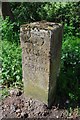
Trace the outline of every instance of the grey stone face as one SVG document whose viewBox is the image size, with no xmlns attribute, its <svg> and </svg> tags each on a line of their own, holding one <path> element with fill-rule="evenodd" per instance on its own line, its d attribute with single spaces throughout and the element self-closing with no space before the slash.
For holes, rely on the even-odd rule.
<svg viewBox="0 0 80 120">
<path fill-rule="evenodd" d="M 56 84 L 57 76 L 59 72 L 60 62 L 60 58 L 62 38 L 62 26 L 59 24 L 57 24 L 49 22 L 34 22 L 36 23 L 25 24 L 27 25 L 22 25 L 20 29 L 20 36 L 22 51 L 22 62 L 23 76 L 24 88 L 25 96 L 32 97 L 32 98 L 37 99 L 47 104 L 50 106 L 52 105 L 55 97 Z"/>
</svg>

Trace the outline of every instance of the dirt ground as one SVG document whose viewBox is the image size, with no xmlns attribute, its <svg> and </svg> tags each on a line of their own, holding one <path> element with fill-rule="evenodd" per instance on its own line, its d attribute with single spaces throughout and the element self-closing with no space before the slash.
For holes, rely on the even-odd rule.
<svg viewBox="0 0 80 120">
<path fill-rule="evenodd" d="M 53 105 L 51 109 L 48 109 L 47 105 L 46 105 L 43 103 L 37 100 L 34 100 L 30 98 L 25 98 L 23 93 L 21 91 L 17 90 L 13 90 L 15 89 L 9 91 L 9 96 L 5 98 L 5 99 L 0 102 L 0 118 L 25 118 L 23 119 L 28 118 L 47 118 L 45 119 L 49 118 L 47 119 L 54 118 L 59 118 L 60 120 L 62 119 L 66 120 L 64 119 L 79 120 L 80 120 L 80 119 L 76 110 L 74 112 L 70 113 L 65 109 L 59 109 L 58 107 L 54 106 Z"/>
</svg>

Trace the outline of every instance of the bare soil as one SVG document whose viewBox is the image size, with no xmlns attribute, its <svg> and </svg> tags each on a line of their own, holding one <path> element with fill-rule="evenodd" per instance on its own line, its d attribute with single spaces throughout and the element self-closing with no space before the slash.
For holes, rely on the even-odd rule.
<svg viewBox="0 0 80 120">
<path fill-rule="evenodd" d="M 25 118 L 23 119 L 28 118 L 47 118 L 45 119 L 49 118 L 47 119 L 52 118 L 59 118 L 60 120 L 65 119 L 63 120 L 67 119 L 76 120 L 80 120 L 79 115 L 78 117 L 77 111 L 75 112 L 70 113 L 65 109 L 59 109 L 58 107 L 54 106 L 53 105 L 51 109 L 50 110 L 47 106 L 47 105 L 37 100 L 34 100 L 30 98 L 26 98 L 24 97 L 24 93 L 20 92 L 22 91 L 17 90 L 13 90 L 11 91 L 10 92 L 8 97 L 7 97 L 3 100 L 2 101 L 0 104 L 0 117 L 3 118 Z"/>
</svg>

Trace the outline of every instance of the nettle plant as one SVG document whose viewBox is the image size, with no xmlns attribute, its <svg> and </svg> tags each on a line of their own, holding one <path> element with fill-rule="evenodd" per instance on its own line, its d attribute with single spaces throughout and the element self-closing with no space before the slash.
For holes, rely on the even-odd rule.
<svg viewBox="0 0 80 120">
<path fill-rule="evenodd" d="M 13 43 L 16 42 L 14 43 L 19 44 L 19 30 L 16 28 L 19 28 L 19 24 L 15 22 L 11 22 L 8 16 L 7 16 L 5 20 L 2 20 L 2 27 L 1 25 L 2 29 L 2 40 L 6 40 L 11 42 Z"/>
<path fill-rule="evenodd" d="M 16 82 L 21 82 L 22 80 L 22 66 L 21 63 L 22 65 L 21 58 L 21 48 L 14 43 L 13 45 L 11 42 L 3 41 L 2 44 L 2 76 L 3 84 L 9 86 L 12 84 Z"/>
<path fill-rule="evenodd" d="M 14 84 L 15 83 L 19 84 L 22 83 L 22 64 L 21 49 L 19 43 L 19 35 L 17 31 L 16 32 L 14 31 L 15 25 L 15 23 L 13 23 L 9 20 L 8 16 L 5 20 L 2 20 L 2 24 L 1 28 L 2 34 L 2 38 L 1 42 L 2 44 L 1 49 L 2 47 L 1 51 L 2 51 L 0 58 L 2 63 L 2 75 L 1 84 L 2 84 L 9 87 L 10 86 Z"/>
</svg>

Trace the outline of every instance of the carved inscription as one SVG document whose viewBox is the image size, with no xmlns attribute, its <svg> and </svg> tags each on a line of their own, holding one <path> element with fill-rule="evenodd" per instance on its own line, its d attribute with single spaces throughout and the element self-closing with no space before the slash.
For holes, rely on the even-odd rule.
<svg viewBox="0 0 80 120">
<path fill-rule="evenodd" d="M 26 65 L 23 65 L 27 67 L 29 71 L 32 71 L 32 74 L 35 74 L 36 70 L 38 73 L 38 71 L 40 72 L 42 71 L 46 73 L 47 72 L 49 72 L 48 62 L 49 60 L 49 51 L 48 47 L 49 49 L 49 44 L 47 43 L 51 43 L 49 41 L 49 35 L 48 31 L 43 30 L 39 30 L 39 31 L 36 29 L 32 30 L 30 33 L 28 30 L 26 34 L 24 34 L 25 43 L 24 48 L 24 59 L 25 63 L 24 64 Z"/>
<path fill-rule="evenodd" d="M 49 57 L 48 56 L 45 51 L 44 53 L 43 51 L 43 47 L 40 51 L 40 46 L 41 48 L 40 44 L 37 49 L 35 44 L 35 48 L 34 45 L 34 44 L 30 46 L 32 46 L 32 50 L 28 45 L 28 48 L 26 48 L 25 61 L 25 65 L 34 72 L 37 71 L 42 71 L 43 69 L 44 72 L 48 72 L 47 64 L 48 62 Z M 31 42 L 30 44 L 32 44 Z"/>
</svg>

